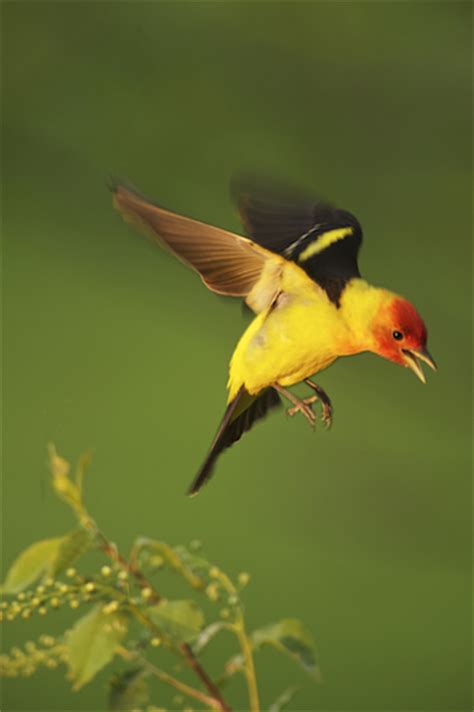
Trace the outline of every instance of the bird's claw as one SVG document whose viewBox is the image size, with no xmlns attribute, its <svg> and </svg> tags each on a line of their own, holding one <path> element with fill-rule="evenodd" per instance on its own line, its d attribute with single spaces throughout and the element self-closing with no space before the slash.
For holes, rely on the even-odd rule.
<svg viewBox="0 0 474 712">
<path fill-rule="evenodd" d="M 332 406 L 325 403 L 323 403 L 322 406 L 322 411 L 321 418 L 324 424 L 327 429 L 330 429 L 332 424 Z"/>
<path fill-rule="evenodd" d="M 322 408 L 321 419 L 328 429 L 332 423 L 332 408 L 330 400 L 326 393 L 319 386 L 308 379 L 304 380 L 314 391 L 313 395 L 304 399 L 300 399 L 278 383 L 273 383 L 273 388 L 293 404 L 293 405 L 286 410 L 288 416 L 293 416 L 300 411 L 309 422 L 310 426 L 314 429 L 316 423 L 317 417 L 312 408 L 313 404 L 320 399 Z"/>
<path fill-rule="evenodd" d="M 301 412 L 308 409 L 314 417 L 314 414 L 310 406 L 317 400 L 317 396 L 312 396 L 302 400 L 297 404 L 287 409 L 287 413 L 290 417 L 294 415 L 298 412 Z M 306 409 L 305 406 L 309 407 Z"/>
<path fill-rule="evenodd" d="M 302 412 L 314 428 L 316 421 L 316 417 L 312 409 L 312 405 L 319 399 L 317 395 L 314 395 L 304 399 L 298 404 L 288 408 L 287 413 L 290 416 L 294 416 L 297 412 Z M 332 424 L 332 406 L 328 403 L 322 401 L 322 408 L 321 419 L 328 430 Z"/>
<path fill-rule="evenodd" d="M 316 422 L 316 416 L 311 408 L 312 404 L 318 400 L 317 396 L 312 396 L 300 401 L 292 407 L 288 408 L 287 413 L 289 416 L 293 416 L 297 413 L 300 412 L 305 416 L 312 427 L 314 427 Z"/>
</svg>

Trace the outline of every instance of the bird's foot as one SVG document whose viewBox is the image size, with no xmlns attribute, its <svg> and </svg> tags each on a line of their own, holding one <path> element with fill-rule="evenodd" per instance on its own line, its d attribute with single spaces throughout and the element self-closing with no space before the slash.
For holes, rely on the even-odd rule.
<svg viewBox="0 0 474 712">
<path fill-rule="evenodd" d="M 287 415 L 292 416 L 301 411 L 308 419 L 311 419 L 311 423 L 314 424 L 316 420 L 316 417 L 312 409 L 311 405 L 318 400 L 318 397 L 316 395 L 303 399 L 293 406 L 287 409 Z M 310 417 L 308 417 L 308 413 L 311 413 Z"/>
<path fill-rule="evenodd" d="M 293 407 L 288 410 L 288 414 L 292 415 L 300 411 L 307 419 L 311 427 L 314 428 L 316 421 L 316 417 L 310 405 L 317 400 L 317 396 L 314 396 L 304 401 L 298 398 L 291 392 L 281 386 L 276 382 L 273 386 L 277 391 L 293 404 Z"/>
<path fill-rule="evenodd" d="M 328 429 L 332 426 L 332 421 L 333 411 L 331 401 L 329 397 L 323 389 L 318 385 L 309 379 L 306 379 L 305 382 L 314 390 L 317 395 L 317 397 L 321 402 L 322 408 L 322 412 L 321 416 L 323 422 Z"/>
<path fill-rule="evenodd" d="M 316 423 L 316 416 L 312 409 L 311 405 L 317 400 L 317 397 L 313 396 L 303 400 L 296 399 L 295 404 L 287 410 L 287 414 L 291 416 L 295 415 L 297 412 L 301 412 L 305 417 L 312 428 L 314 428 Z"/>
</svg>

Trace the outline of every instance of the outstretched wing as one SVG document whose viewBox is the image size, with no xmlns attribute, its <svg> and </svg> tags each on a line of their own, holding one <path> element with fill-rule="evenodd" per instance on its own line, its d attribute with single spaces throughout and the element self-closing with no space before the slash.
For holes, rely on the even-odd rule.
<svg viewBox="0 0 474 712">
<path fill-rule="evenodd" d="M 235 296 L 246 296 L 259 279 L 267 258 L 267 251 L 248 239 L 190 218 L 176 214 L 157 205 L 135 191 L 119 183 L 112 185 L 115 206 L 127 221 L 137 224 L 163 244 L 181 260 L 198 272 L 209 289 L 220 294 Z"/>
<path fill-rule="evenodd" d="M 111 187 L 114 194 L 114 205 L 126 220 L 136 224 L 165 246 L 181 260 L 197 271 L 208 288 L 216 293 L 232 296 L 244 297 L 249 305 L 257 312 L 269 306 L 278 292 L 280 276 L 285 262 L 285 258 L 246 238 L 196 220 L 174 213 L 155 204 L 134 190 L 119 182 L 115 182 Z"/>
<path fill-rule="evenodd" d="M 340 296 L 347 282 L 360 275 L 357 262 L 358 253 L 362 240 L 362 229 L 356 218 L 350 213 L 321 200 L 314 199 L 301 190 L 267 181 L 263 182 L 245 176 L 234 180 L 231 189 L 232 195 L 247 233 L 256 243 L 296 263 L 318 284 L 326 291 L 331 300 L 338 306 Z"/>
</svg>

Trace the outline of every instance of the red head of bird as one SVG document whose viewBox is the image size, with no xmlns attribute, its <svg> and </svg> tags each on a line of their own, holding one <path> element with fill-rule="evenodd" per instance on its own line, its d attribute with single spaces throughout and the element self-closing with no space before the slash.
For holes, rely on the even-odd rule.
<svg viewBox="0 0 474 712">
<path fill-rule="evenodd" d="M 373 351 L 379 355 L 395 363 L 410 368 L 424 384 L 426 380 L 418 360 L 423 361 L 435 371 L 437 366 L 427 349 L 427 329 L 421 317 L 413 305 L 405 299 L 396 295 L 391 295 L 381 306 L 373 327 L 374 345 Z"/>
</svg>

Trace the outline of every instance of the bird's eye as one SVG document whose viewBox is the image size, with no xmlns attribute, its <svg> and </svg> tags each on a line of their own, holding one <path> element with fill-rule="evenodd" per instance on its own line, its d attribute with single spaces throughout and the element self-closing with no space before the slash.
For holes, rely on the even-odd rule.
<svg viewBox="0 0 474 712">
<path fill-rule="evenodd" d="M 403 335 L 400 331 L 394 330 L 396 331 L 393 331 L 392 335 L 395 340 L 399 341 L 403 339 Z"/>
</svg>

